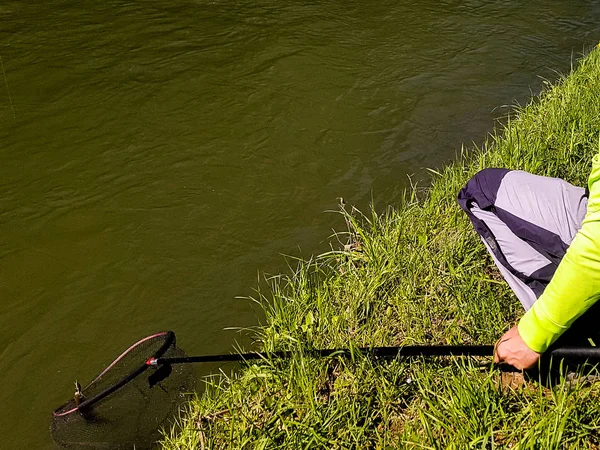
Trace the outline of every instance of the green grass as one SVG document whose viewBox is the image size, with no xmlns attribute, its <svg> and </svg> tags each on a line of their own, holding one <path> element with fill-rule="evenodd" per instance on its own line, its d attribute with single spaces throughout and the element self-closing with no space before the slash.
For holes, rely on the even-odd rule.
<svg viewBox="0 0 600 450">
<path fill-rule="evenodd" d="M 600 49 L 595 49 L 580 61 L 574 72 L 550 85 L 526 107 L 516 109 L 505 125 L 483 147 L 461 152 L 454 163 L 433 173 L 433 181 L 427 189 L 412 187 L 397 208 L 389 208 L 384 214 L 342 211 L 350 229 L 337 235 L 339 249 L 307 261 L 299 261 L 291 273 L 270 279 L 270 288 L 257 293 L 254 299 L 265 309 L 266 324 L 256 330 L 256 339 L 262 350 L 293 350 L 298 353 L 291 360 L 250 362 L 232 374 L 220 373 L 206 380 L 206 391 L 192 402 L 177 426 L 163 441 L 164 449 L 244 449 L 531 448 L 600 448 L 600 388 L 592 384 L 561 382 L 549 389 L 532 382 L 529 388 L 501 388 L 497 371 L 480 369 L 480 360 L 440 358 L 434 361 L 377 361 L 356 353 L 353 359 L 329 358 L 316 359 L 302 353 L 307 348 L 424 344 L 492 343 L 519 318 L 522 308 L 500 276 L 455 200 L 457 192 L 476 171 L 488 167 L 507 167 L 560 178 L 584 187 L 591 165 L 591 158 L 599 149 L 600 111 Z"/>
</svg>

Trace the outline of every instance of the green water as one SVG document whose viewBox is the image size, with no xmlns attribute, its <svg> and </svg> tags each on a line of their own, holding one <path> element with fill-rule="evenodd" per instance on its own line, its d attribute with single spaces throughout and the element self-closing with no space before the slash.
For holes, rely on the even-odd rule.
<svg viewBox="0 0 600 450">
<path fill-rule="evenodd" d="M 52 449 L 48 428 L 51 410 L 69 398 L 75 377 L 84 383 L 134 340 L 161 329 L 175 329 L 180 345 L 191 354 L 226 352 L 240 335 L 227 327 L 248 327 L 260 320 L 249 302 L 235 297 L 251 295 L 260 272 L 278 273 L 287 267 L 281 254 L 307 255 L 327 249 L 327 236 L 344 225 L 339 217 L 324 212 L 336 208 L 337 196 L 364 209 L 372 199 L 379 210 L 397 201 L 409 178 L 426 179 L 426 167 L 438 167 L 459 153 L 462 143 L 480 142 L 506 110 L 502 105 L 524 102 L 542 86 L 542 77 L 552 80 L 569 69 L 573 58 L 600 39 L 600 7 L 592 1 L 549 2 L 401 1 L 328 2 L 322 1 L 70 1 L 25 2 L 9 0 L 0 4 L 0 155 L 0 421 L 1 449 Z"/>
</svg>

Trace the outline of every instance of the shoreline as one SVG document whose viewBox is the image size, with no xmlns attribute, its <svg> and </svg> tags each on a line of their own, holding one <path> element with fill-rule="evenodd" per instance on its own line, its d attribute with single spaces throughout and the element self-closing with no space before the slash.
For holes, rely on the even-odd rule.
<svg viewBox="0 0 600 450">
<path fill-rule="evenodd" d="M 359 354 L 350 359 L 331 357 L 317 359 L 302 353 L 304 349 L 425 344 L 491 344 L 524 313 L 456 203 L 456 193 L 476 171 L 488 167 L 505 167 L 563 179 L 585 187 L 593 155 L 599 151 L 600 109 L 600 49 L 596 47 L 580 60 L 571 74 L 549 85 L 526 106 L 515 110 L 505 125 L 488 138 L 485 146 L 461 153 L 453 163 L 432 172 L 433 179 L 426 191 L 416 187 L 406 192 L 401 205 L 378 214 L 373 211 L 364 214 L 349 208 L 341 211 L 350 229 L 337 235 L 343 250 L 330 252 L 300 263 L 292 272 L 272 279 L 269 292 L 259 292 L 255 298 L 265 310 L 266 324 L 255 331 L 261 351 L 296 351 L 290 360 L 249 362 L 233 374 L 217 374 L 207 379 L 205 392 L 190 403 L 190 408 L 162 443 L 163 449 L 288 448 L 443 448 L 494 447 L 577 448 L 600 443 L 600 386 L 559 383 L 550 390 L 533 383 L 533 389 L 500 387 L 496 371 L 480 369 L 481 359 L 440 358 L 426 361 L 378 361 Z"/>
</svg>

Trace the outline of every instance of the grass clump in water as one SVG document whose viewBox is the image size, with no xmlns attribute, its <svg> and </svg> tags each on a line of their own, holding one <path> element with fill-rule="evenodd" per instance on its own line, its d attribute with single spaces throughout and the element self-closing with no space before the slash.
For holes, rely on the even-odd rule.
<svg viewBox="0 0 600 450">
<path fill-rule="evenodd" d="M 259 292 L 256 299 L 264 307 L 267 323 L 257 330 L 257 341 L 265 351 L 290 350 L 297 352 L 291 360 L 251 362 L 232 374 L 221 373 L 206 380 L 206 392 L 191 403 L 179 426 L 164 439 L 163 449 L 179 449 L 422 448 L 598 448 L 600 444 L 600 386 L 563 381 L 548 389 L 534 383 L 527 388 L 501 388 L 497 373 L 479 368 L 479 361 L 442 358 L 431 361 L 377 361 L 358 354 L 348 360 L 335 357 L 316 359 L 302 353 L 307 348 L 349 347 L 422 344 L 492 343 L 517 321 L 523 310 L 500 276 L 455 200 L 457 192 L 476 171 L 488 167 L 505 167 L 563 179 L 584 187 L 591 167 L 591 158 L 599 149 L 600 111 L 600 49 L 595 49 L 580 61 L 575 71 L 547 88 L 526 107 L 519 108 L 504 128 L 492 136 L 484 146 L 461 154 L 454 163 L 436 172 L 430 188 L 425 191 L 414 189 L 406 194 L 400 205 L 381 214 L 342 210 L 350 229 L 338 236 L 351 244 L 299 264 L 291 273 L 271 279 L 270 292 Z"/>
</svg>

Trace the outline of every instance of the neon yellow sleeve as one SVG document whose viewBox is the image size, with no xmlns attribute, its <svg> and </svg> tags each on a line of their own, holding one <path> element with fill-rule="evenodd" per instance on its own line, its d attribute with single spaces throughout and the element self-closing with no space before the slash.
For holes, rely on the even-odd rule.
<svg viewBox="0 0 600 450">
<path fill-rule="evenodd" d="M 590 193 L 586 215 L 581 228 L 576 235 L 545 291 L 521 319 L 518 326 L 520 336 L 531 349 L 542 354 L 579 317 L 600 298 L 600 181 L 600 154 L 593 158 L 592 169 L 588 182 Z"/>
</svg>

